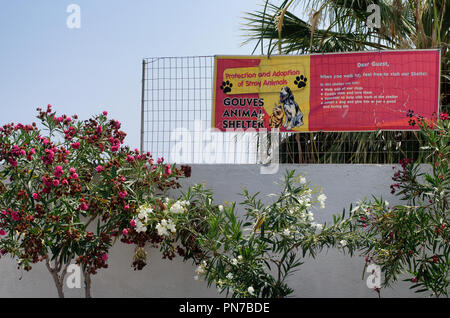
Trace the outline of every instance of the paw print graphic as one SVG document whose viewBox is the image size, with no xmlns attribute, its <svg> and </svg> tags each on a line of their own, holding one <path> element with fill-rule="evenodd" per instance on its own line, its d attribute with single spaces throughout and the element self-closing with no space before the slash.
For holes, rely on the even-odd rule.
<svg viewBox="0 0 450 318">
<path fill-rule="evenodd" d="M 299 88 L 306 87 L 307 77 L 302 75 L 298 76 L 297 76 L 295 81 L 294 82 L 295 85 Z"/>
<path fill-rule="evenodd" d="M 220 87 L 220 88 L 224 93 L 228 93 L 231 92 L 231 87 L 232 89 L 233 84 L 227 80 L 226 82 L 224 81 Z"/>
</svg>

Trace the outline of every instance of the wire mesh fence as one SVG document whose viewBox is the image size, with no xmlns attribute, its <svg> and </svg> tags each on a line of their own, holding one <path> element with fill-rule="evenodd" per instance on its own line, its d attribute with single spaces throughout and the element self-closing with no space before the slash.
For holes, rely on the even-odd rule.
<svg viewBox="0 0 450 318">
<path fill-rule="evenodd" d="M 420 162 L 427 161 L 428 154 L 420 149 L 421 135 L 413 131 L 344 132 L 327 133 L 323 132 L 307 133 L 277 133 L 236 130 L 229 132 L 220 132 L 211 128 L 214 63 L 214 56 L 194 56 L 190 57 L 159 57 L 143 59 L 142 96 L 141 151 L 150 151 L 154 157 L 163 157 L 172 162 L 192 164 L 196 163 L 227 164 L 261 164 L 273 162 L 275 156 L 279 163 L 310 163 L 314 164 L 347 163 L 398 163 L 401 158 L 412 158 Z M 276 149 L 270 145 L 279 145 Z"/>
<path fill-rule="evenodd" d="M 149 151 L 155 156 L 168 158 L 179 163 L 256 163 L 254 145 L 254 134 L 241 132 L 233 133 L 221 133 L 211 131 L 212 92 L 214 65 L 214 56 L 196 56 L 194 57 L 166 57 L 148 58 L 143 61 L 143 82 L 141 147 L 143 151 Z"/>
</svg>

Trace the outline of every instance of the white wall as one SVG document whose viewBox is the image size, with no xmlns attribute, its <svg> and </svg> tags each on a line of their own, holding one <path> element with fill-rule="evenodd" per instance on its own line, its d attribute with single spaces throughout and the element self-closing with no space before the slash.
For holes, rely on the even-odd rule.
<svg viewBox="0 0 450 318">
<path fill-rule="evenodd" d="M 372 195 L 382 196 L 392 204 L 400 202 L 397 197 L 391 196 L 389 187 L 393 173 L 392 165 L 281 165 L 277 175 L 261 175 L 257 165 L 192 165 L 192 177 L 183 181 L 184 186 L 195 183 L 205 182 L 208 187 L 214 190 L 216 202 L 231 201 L 240 201 L 238 194 L 244 186 L 252 193 L 259 192 L 263 195 L 277 192 L 279 188 L 274 182 L 281 178 L 286 169 L 294 169 L 305 176 L 315 185 L 322 187 L 327 198 L 325 210 L 316 210 L 315 217 L 318 222 L 332 222 L 332 214 L 341 213 L 343 208 L 347 209 L 351 203 Z M 213 286 L 208 290 L 205 282 L 193 280 L 195 267 L 190 263 L 183 263 L 179 257 L 172 261 L 162 260 L 158 250 L 148 249 L 149 264 L 141 271 L 134 271 L 131 266 L 133 251 L 132 246 L 126 246 L 119 242 L 110 253 L 109 264 L 110 268 L 100 271 L 98 275 L 93 276 L 93 297 L 221 297 Z M 364 259 L 358 256 L 351 258 L 335 250 L 326 250 L 315 259 L 306 259 L 300 270 L 289 278 L 289 285 L 295 289 L 293 297 L 377 297 L 376 293 L 366 287 L 366 281 L 361 279 Z M 17 269 L 13 260 L 3 257 L 0 261 L 0 297 L 56 297 L 57 294 L 50 276 L 42 264 L 35 264 L 33 271 L 20 273 Z M 382 297 L 421 297 L 408 290 L 409 285 L 401 282 L 395 285 L 395 289 L 382 289 Z M 66 287 L 66 297 L 82 297 L 84 291 L 74 289 L 69 291 Z"/>
</svg>

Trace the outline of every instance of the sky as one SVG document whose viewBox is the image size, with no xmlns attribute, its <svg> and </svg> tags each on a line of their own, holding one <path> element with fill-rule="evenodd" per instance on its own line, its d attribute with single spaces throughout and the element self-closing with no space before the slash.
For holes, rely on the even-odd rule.
<svg viewBox="0 0 450 318">
<path fill-rule="evenodd" d="M 142 58 L 148 57 L 212 55 L 221 54 L 251 54 L 254 45 L 242 46 L 244 32 L 240 29 L 245 12 L 261 9 L 262 0 L 179 0 L 165 1 L 143 0 L 13 0 L 0 0 L 0 125 L 12 122 L 30 123 L 36 120 L 36 108 L 51 104 L 58 114 L 79 115 L 81 119 L 86 119 L 105 110 L 114 118 L 122 122 L 122 128 L 128 135 L 124 143 L 134 148 L 140 146 L 140 127 L 141 69 Z M 81 28 L 73 29 L 67 28 L 67 20 L 70 15 L 66 10 L 70 4 L 77 4 L 81 10 Z"/>
</svg>

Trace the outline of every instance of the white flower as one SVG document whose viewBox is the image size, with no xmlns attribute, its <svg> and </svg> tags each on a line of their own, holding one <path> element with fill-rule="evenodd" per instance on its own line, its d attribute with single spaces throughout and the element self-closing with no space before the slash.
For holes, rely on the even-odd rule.
<svg viewBox="0 0 450 318">
<path fill-rule="evenodd" d="M 169 233 L 168 233 L 166 225 L 167 225 L 166 219 L 165 221 L 164 219 L 159 223 L 157 224 L 156 229 L 158 231 L 158 235 L 163 236 L 168 236 Z"/>
<path fill-rule="evenodd" d="M 199 265 L 195 271 L 198 275 L 203 274 L 205 271 L 204 266 L 200 265 Z"/>
<path fill-rule="evenodd" d="M 224 209 L 223 205 L 219 205 L 218 207 L 220 212 L 223 212 L 224 210 Z"/>
<path fill-rule="evenodd" d="M 387 201 L 385 201 L 385 206 L 388 207 L 389 206 L 389 202 Z"/>
<path fill-rule="evenodd" d="M 184 207 L 181 203 L 177 201 L 178 202 L 176 202 L 171 206 L 170 211 L 171 213 L 180 214 L 185 212 L 185 208 Z"/>
<path fill-rule="evenodd" d="M 150 207 L 146 205 L 143 205 L 139 207 L 138 212 L 139 212 L 138 217 L 140 219 L 145 223 L 147 223 L 148 219 L 148 217 L 152 212 L 153 214 L 153 209 Z"/>
<path fill-rule="evenodd" d="M 322 209 L 325 208 L 325 201 L 327 198 L 328 197 L 324 194 L 320 194 L 317 198 L 317 199 L 320 203 Z"/>
<path fill-rule="evenodd" d="M 134 219 L 136 227 L 135 226 L 135 230 L 139 233 L 142 232 L 146 232 L 147 230 L 147 229 L 146 225 L 142 222 L 141 221 L 140 219 Z"/>
<path fill-rule="evenodd" d="M 147 222 L 147 214 L 142 211 L 138 214 L 138 219 L 143 220 L 141 221 Z"/>
<path fill-rule="evenodd" d="M 173 233 L 177 232 L 176 231 L 176 229 L 175 225 L 172 220 L 169 220 L 167 226 L 165 227 Z"/>
<path fill-rule="evenodd" d="M 236 258 L 240 261 L 241 261 L 243 257 L 240 255 Z"/>
<path fill-rule="evenodd" d="M 285 236 L 289 236 L 291 232 L 290 231 L 289 229 L 284 229 L 283 233 Z"/>
<path fill-rule="evenodd" d="M 168 220 L 164 219 L 159 223 L 157 224 L 156 229 L 158 231 L 158 235 L 163 236 L 169 236 L 169 231 L 173 232 L 171 233 L 176 233 L 176 229 L 175 225 L 171 219 Z"/>
<path fill-rule="evenodd" d="M 311 224 L 315 227 L 316 227 L 317 230 L 322 230 L 323 226 L 323 224 L 319 224 L 314 222 Z"/>
<path fill-rule="evenodd" d="M 307 182 L 305 177 L 300 177 L 299 183 L 300 182 L 301 184 L 305 184 Z"/>
<path fill-rule="evenodd" d="M 233 265 L 237 265 L 238 264 L 238 260 L 234 258 L 234 259 L 231 260 L 231 262 Z"/>
<path fill-rule="evenodd" d="M 254 289 L 251 285 L 249 288 L 248 286 L 248 292 L 250 295 L 254 295 Z"/>
<path fill-rule="evenodd" d="M 347 245 L 347 241 L 345 240 L 341 240 L 340 243 L 341 246 L 344 247 Z"/>
<path fill-rule="evenodd" d="M 308 221 L 312 222 L 314 220 L 314 216 L 312 212 L 309 211 L 306 215 L 308 220 Z"/>
<path fill-rule="evenodd" d="M 233 279 L 234 275 L 232 273 L 228 273 L 226 277 L 226 278 L 230 280 Z"/>
</svg>

